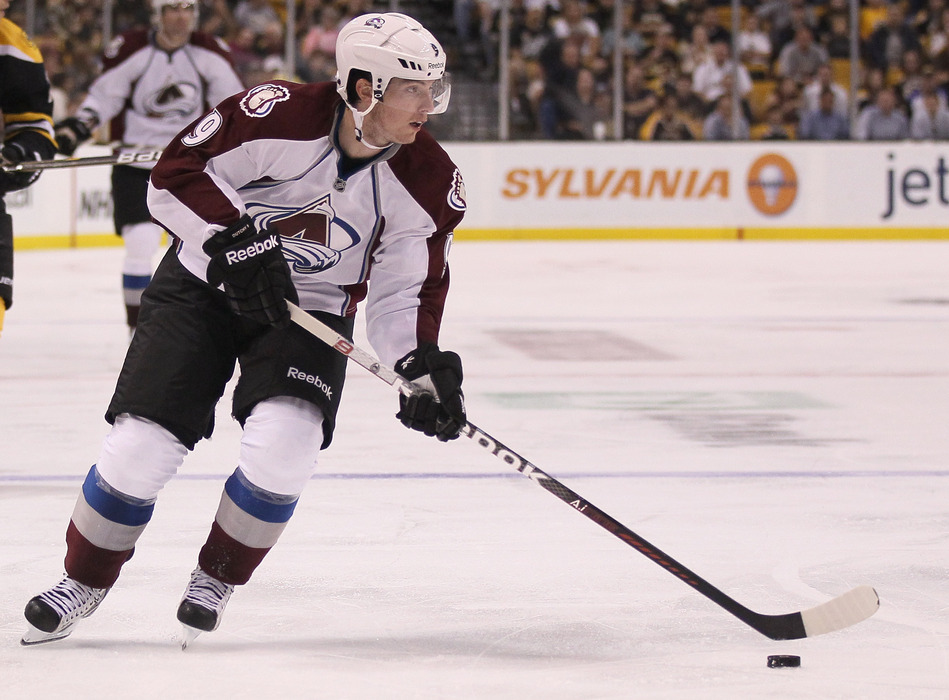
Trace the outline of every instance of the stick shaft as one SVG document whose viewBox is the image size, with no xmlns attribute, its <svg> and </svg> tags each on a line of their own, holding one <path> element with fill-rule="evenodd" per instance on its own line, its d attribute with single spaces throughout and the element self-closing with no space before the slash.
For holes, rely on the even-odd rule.
<svg viewBox="0 0 949 700">
<path fill-rule="evenodd" d="M 752 611 L 646 540 L 590 502 L 469 421 L 461 433 L 541 486 L 546 490 L 760 633 L 774 640 L 796 639 L 832 631 L 854 624 L 873 614 L 878 606 L 877 594 L 868 587 L 861 587 L 808 611 L 776 615 L 768 615 Z M 403 392 L 411 392 L 413 384 L 382 364 L 372 355 L 293 304 L 288 302 L 292 321 L 378 377 Z M 805 625 L 805 621 L 820 619 L 810 632 Z M 826 617 L 835 617 L 832 622 L 824 623 Z"/>
<path fill-rule="evenodd" d="M 118 165 L 153 162 L 158 160 L 163 152 L 159 149 L 146 151 L 118 153 L 106 156 L 101 156 L 31 161 L 25 161 L 12 166 L 4 166 L 5 172 L 29 172 L 41 170 L 70 168 L 99 165 Z"/>
</svg>

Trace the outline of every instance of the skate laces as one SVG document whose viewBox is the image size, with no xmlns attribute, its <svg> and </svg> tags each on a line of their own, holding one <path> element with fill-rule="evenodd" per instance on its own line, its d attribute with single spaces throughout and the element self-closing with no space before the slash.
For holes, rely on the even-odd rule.
<svg viewBox="0 0 949 700">
<path fill-rule="evenodd" d="M 61 619 L 61 624 L 68 623 L 73 619 L 85 616 L 92 612 L 107 594 L 109 588 L 95 588 L 82 584 L 67 576 L 50 590 L 38 595 L 39 599 L 45 602 L 57 612 Z"/>
<path fill-rule="evenodd" d="M 223 610 L 234 589 L 233 585 L 224 583 L 208 575 L 201 568 L 196 568 L 192 573 L 188 587 L 183 600 L 220 614 Z"/>
</svg>

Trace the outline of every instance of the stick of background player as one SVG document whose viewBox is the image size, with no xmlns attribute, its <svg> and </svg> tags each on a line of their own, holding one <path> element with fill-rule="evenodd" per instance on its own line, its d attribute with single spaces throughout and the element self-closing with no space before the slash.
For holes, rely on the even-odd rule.
<svg viewBox="0 0 949 700">
<path fill-rule="evenodd" d="M 102 56 L 103 71 L 89 88 L 88 95 L 74 115 L 55 124 L 60 153 L 71 157 L 78 145 L 89 139 L 96 128 L 111 121 L 111 140 L 158 152 L 182 129 L 224 98 L 244 89 L 232 65 L 228 47 L 219 39 L 196 31 L 198 10 L 195 0 L 152 0 L 153 28 L 133 30 L 117 36 Z M 152 222 L 145 200 L 148 180 L 154 159 L 115 164 L 112 174 L 113 215 L 116 234 L 123 238 L 125 253 L 122 269 L 122 285 L 128 326 L 132 334 L 137 326 L 142 292 L 152 278 L 153 260 L 162 239 L 163 229 Z M 133 147 L 120 148 L 121 153 Z"/>
<path fill-rule="evenodd" d="M 3 195 L 29 187 L 40 176 L 39 172 L 10 172 L 7 167 L 26 161 L 52 158 L 56 150 L 52 126 L 50 88 L 40 50 L 29 38 L 23 30 L 4 16 L 10 0 L 0 0 L 0 53 L 4 60 L 0 62 L 0 108 L 5 126 L 0 154 L 0 162 L 5 167 L 0 170 L 0 331 L 2 331 L 5 312 L 13 304 L 13 231 L 12 218 L 7 214 Z"/>
</svg>

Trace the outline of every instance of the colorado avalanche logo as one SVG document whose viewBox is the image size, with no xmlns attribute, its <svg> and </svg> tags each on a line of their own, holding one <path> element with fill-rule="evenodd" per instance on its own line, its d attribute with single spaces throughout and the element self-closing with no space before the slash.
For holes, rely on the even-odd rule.
<svg viewBox="0 0 949 700">
<path fill-rule="evenodd" d="M 263 84 L 250 89 L 239 103 L 242 110 L 248 117 L 261 118 L 270 114 L 276 104 L 289 99 L 289 90 L 285 87 L 272 84 Z"/>
<path fill-rule="evenodd" d="M 466 192 L 463 180 L 459 171 L 456 168 L 453 174 L 452 185 L 447 197 L 447 202 L 450 207 L 458 211 L 466 211 Z"/>
<path fill-rule="evenodd" d="M 379 29 L 385 24 L 385 19 L 379 16 L 373 16 L 366 20 L 365 25 L 371 27 L 375 29 Z"/>
<path fill-rule="evenodd" d="M 143 104 L 144 110 L 149 117 L 163 119 L 180 119 L 196 112 L 201 106 L 200 90 L 196 85 L 186 82 L 179 82 L 168 84 L 146 97 Z"/>
<path fill-rule="evenodd" d="M 261 209 L 251 214 L 259 228 L 276 230 L 281 236 L 285 256 L 294 271 L 303 274 L 317 273 L 333 267 L 340 262 L 342 252 L 358 243 L 360 239 L 355 230 L 347 223 L 338 219 L 330 203 L 330 196 L 326 195 L 304 208 L 288 210 Z M 249 213 L 258 207 L 251 204 L 247 205 Z"/>
</svg>

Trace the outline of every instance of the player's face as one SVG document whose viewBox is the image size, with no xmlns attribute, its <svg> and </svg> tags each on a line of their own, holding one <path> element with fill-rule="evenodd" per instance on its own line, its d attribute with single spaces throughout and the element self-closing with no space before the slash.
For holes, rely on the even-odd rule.
<svg viewBox="0 0 949 700">
<path fill-rule="evenodd" d="M 404 144 L 413 142 L 427 120 L 429 114 L 436 110 L 433 92 L 436 82 L 432 80 L 411 80 L 392 78 L 382 99 L 367 116 L 364 126 L 366 136 L 370 143 L 399 143 Z"/>
<path fill-rule="evenodd" d="M 4 18 L 6 10 L 8 9 L 10 4 L 10 0 L 0 0 L 0 19 Z"/>
<path fill-rule="evenodd" d="M 177 42 L 183 43 L 190 36 L 195 24 L 196 9 L 195 2 L 182 2 L 165 6 L 161 9 L 161 27 L 165 35 Z"/>
</svg>

